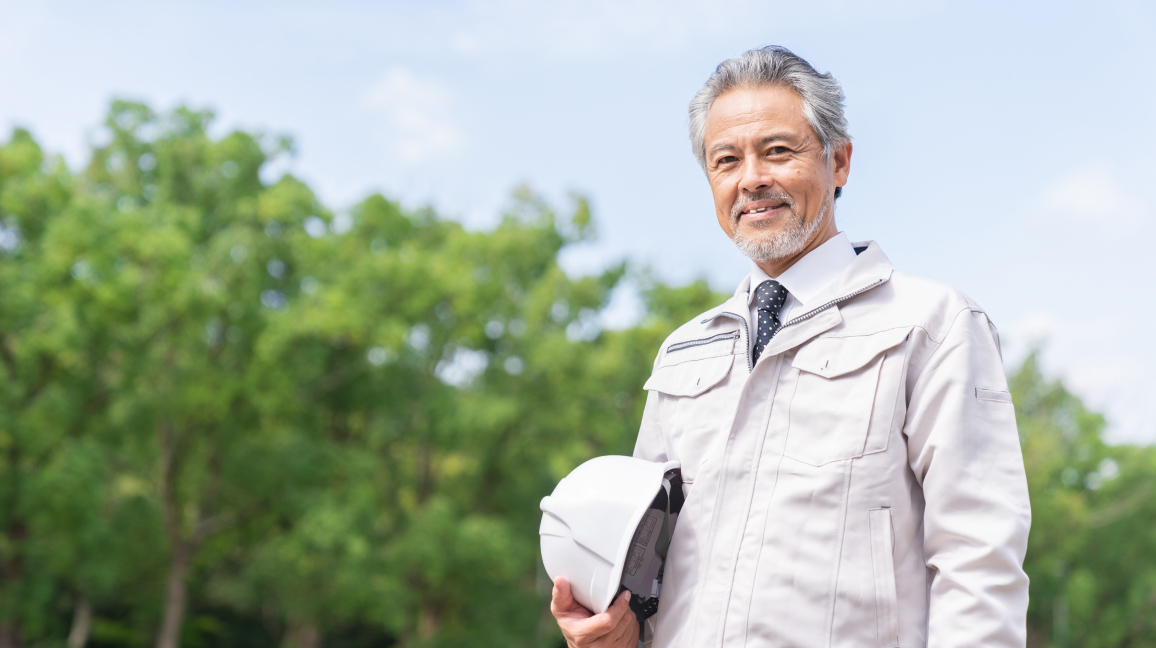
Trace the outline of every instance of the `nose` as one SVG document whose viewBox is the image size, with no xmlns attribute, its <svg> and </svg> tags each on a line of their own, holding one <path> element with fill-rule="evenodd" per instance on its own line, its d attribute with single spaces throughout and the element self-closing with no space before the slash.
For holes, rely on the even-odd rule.
<svg viewBox="0 0 1156 648">
<path fill-rule="evenodd" d="M 761 163 L 764 162 L 756 157 L 745 162 L 739 181 L 739 189 L 747 193 L 755 193 L 773 186 L 774 182 L 774 178 L 768 165 Z"/>
</svg>

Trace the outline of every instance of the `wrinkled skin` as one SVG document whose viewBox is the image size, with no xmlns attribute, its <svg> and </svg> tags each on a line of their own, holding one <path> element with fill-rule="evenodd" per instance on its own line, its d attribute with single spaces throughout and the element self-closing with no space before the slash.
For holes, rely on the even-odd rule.
<svg viewBox="0 0 1156 648">
<path fill-rule="evenodd" d="M 849 176 L 852 145 L 848 142 L 834 149 L 830 157 L 824 155 L 821 141 L 804 116 L 801 97 L 791 89 L 777 86 L 737 87 L 720 95 L 709 109 L 705 126 L 706 169 L 720 226 L 731 238 L 738 229 L 751 238 L 773 238 L 782 234 L 790 220 L 806 224 L 816 219 L 824 221 L 804 247 L 788 257 L 757 262 L 770 277 L 776 277 L 808 253 L 837 234 L 833 206 L 834 188 L 846 185 Z M 790 196 L 790 202 L 774 198 L 759 199 L 768 194 Z"/>
<path fill-rule="evenodd" d="M 629 608 L 629 592 L 623 592 L 606 611 L 600 614 L 594 614 L 576 601 L 572 595 L 570 585 L 564 578 L 557 578 L 552 592 L 551 611 L 557 621 L 569 648 L 635 648 L 639 640 L 639 626 L 636 618 Z"/>
</svg>

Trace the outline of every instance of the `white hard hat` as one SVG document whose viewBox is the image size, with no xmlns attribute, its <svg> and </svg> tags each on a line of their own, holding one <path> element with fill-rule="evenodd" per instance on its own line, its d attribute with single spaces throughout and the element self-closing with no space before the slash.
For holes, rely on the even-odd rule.
<svg viewBox="0 0 1156 648">
<path fill-rule="evenodd" d="M 625 456 L 604 456 L 587 461 L 573 470 L 540 505 L 543 515 L 540 532 L 543 563 L 552 581 L 562 576 L 571 583 L 573 598 L 596 614 L 605 611 L 622 590 L 631 590 L 631 607 L 641 621 L 656 612 L 664 560 L 683 499 L 678 462 L 657 463 Z"/>
</svg>

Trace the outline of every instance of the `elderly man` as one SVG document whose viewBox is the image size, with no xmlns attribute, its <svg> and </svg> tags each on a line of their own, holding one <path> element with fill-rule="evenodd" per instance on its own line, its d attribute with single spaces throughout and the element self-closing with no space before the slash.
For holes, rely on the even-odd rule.
<svg viewBox="0 0 1156 648">
<path fill-rule="evenodd" d="M 767 47 L 722 63 L 689 105 L 692 148 L 710 183 L 719 224 L 753 264 L 731 299 L 681 326 L 663 344 L 645 387 L 649 393 L 634 455 L 653 461 L 680 460 L 687 498 L 669 549 L 658 613 L 648 622 L 646 642 L 656 647 L 1024 646 L 1029 582 L 1022 568 L 1030 521 L 1028 495 L 1011 397 L 1007 390 L 996 329 L 978 304 L 950 286 L 896 272 L 876 242 L 852 243 L 835 225 L 835 203 L 848 179 L 852 151 L 839 83 L 782 47 Z M 576 605 L 564 580 L 555 586 L 552 609 L 570 646 L 635 646 L 639 629 L 623 598 L 597 616 Z"/>
</svg>

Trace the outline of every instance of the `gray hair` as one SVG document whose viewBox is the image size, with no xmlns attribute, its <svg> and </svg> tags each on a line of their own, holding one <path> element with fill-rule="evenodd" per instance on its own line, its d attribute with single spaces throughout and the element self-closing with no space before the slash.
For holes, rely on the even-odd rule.
<svg viewBox="0 0 1156 648">
<path fill-rule="evenodd" d="M 705 145 L 705 126 L 708 111 L 716 99 L 724 93 L 737 87 L 780 86 L 792 89 L 801 97 L 804 116 L 819 138 L 823 148 L 824 156 L 829 159 L 834 148 L 851 140 L 843 110 L 844 94 L 838 82 L 830 73 L 820 74 L 805 60 L 781 46 L 768 46 L 750 50 L 736 58 L 727 60 L 720 64 L 689 104 L 689 126 L 691 143 L 695 157 L 705 172 L 707 168 Z"/>
</svg>

